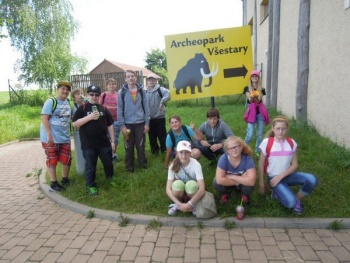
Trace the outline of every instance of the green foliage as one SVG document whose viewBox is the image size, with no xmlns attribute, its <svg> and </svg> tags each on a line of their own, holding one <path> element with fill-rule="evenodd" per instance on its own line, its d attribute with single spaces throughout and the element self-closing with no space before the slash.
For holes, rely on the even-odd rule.
<svg viewBox="0 0 350 263">
<path fill-rule="evenodd" d="M 169 84 L 167 76 L 167 66 L 165 50 L 161 50 L 157 48 L 158 49 L 152 49 L 151 52 L 146 52 L 146 60 L 145 58 L 146 65 L 145 67 L 158 75 L 162 77 L 162 79 L 158 81 L 160 85 L 169 88 Z"/>
<path fill-rule="evenodd" d="M 336 221 L 332 221 L 331 224 L 330 222 L 328 228 L 333 230 L 335 231 L 339 230 L 344 229 L 344 226 L 341 221 L 335 220 Z"/>
<path fill-rule="evenodd" d="M 159 230 L 157 229 L 161 228 L 162 224 L 161 222 L 155 219 L 153 219 L 148 222 L 146 230 L 148 231 L 151 230 Z"/>
<path fill-rule="evenodd" d="M 65 0 L 58 0 L 54 2 L 46 0 L 35 0 L 31 1 L 13 0 L 3 0 L 0 12 L 0 17 L 9 17 L 13 18 L 13 22 L 9 23 L 7 19 L 5 22 L 12 44 L 22 55 L 21 59 L 17 61 L 16 68 L 22 72 L 20 79 L 25 81 L 26 84 L 37 83 L 42 87 L 49 88 L 50 92 L 58 79 L 66 79 L 72 71 L 81 71 L 85 70 L 87 62 L 84 58 L 71 54 L 70 43 L 76 33 L 78 28 L 78 24 L 71 15 L 72 7 L 69 1 Z"/>
<path fill-rule="evenodd" d="M 119 217 L 121 221 L 119 222 L 119 226 L 122 227 L 124 227 L 128 225 L 130 220 L 129 219 L 127 216 L 123 216 L 123 215 L 121 212 Z"/>
<path fill-rule="evenodd" d="M 11 104 L 12 106 L 19 105 L 27 105 L 32 107 L 35 106 L 42 106 L 46 100 L 49 96 L 49 92 L 47 90 L 41 89 L 29 91 L 27 90 L 23 87 L 19 87 L 14 89 L 15 90 L 11 92 Z"/>
<path fill-rule="evenodd" d="M 223 227 L 228 230 L 230 230 L 236 228 L 236 223 L 233 221 L 229 221 L 227 218 L 226 220 Z"/>
<path fill-rule="evenodd" d="M 86 216 L 87 219 L 91 219 L 95 217 L 95 212 L 93 210 L 89 210 Z"/>
<path fill-rule="evenodd" d="M 203 222 L 199 221 L 197 223 L 197 228 L 201 230 L 202 229 L 204 229 L 204 225 Z"/>
</svg>

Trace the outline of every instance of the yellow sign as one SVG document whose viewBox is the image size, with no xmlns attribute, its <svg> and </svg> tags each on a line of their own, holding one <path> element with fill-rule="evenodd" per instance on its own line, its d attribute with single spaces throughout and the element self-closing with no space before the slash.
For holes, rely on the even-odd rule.
<svg viewBox="0 0 350 263">
<path fill-rule="evenodd" d="M 191 99 L 205 97 L 210 97 L 237 94 L 242 94 L 244 87 L 248 85 L 250 80 L 249 73 L 253 69 L 251 39 L 251 30 L 249 25 L 243 27 L 231 28 L 197 32 L 165 36 L 168 75 L 169 81 L 169 86 L 172 100 Z"/>
</svg>

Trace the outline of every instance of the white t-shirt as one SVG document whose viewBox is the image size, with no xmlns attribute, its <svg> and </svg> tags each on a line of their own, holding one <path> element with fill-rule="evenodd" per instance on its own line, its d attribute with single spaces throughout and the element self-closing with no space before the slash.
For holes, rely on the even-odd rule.
<svg viewBox="0 0 350 263">
<path fill-rule="evenodd" d="M 269 157 L 268 158 L 268 163 L 267 172 L 270 177 L 276 176 L 278 175 L 287 169 L 291 164 L 292 159 L 293 155 L 297 148 L 297 144 L 296 143 L 292 138 L 293 142 L 293 150 L 287 140 L 285 140 L 282 142 L 277 142 L 275 139 L 272 145 L 272 146 Z M 262 142 L 259 147 L 262 153 L 266 156 L 266 150 L 268 141 L 268 137 L 262 141 Z"/>
<path fill-rule="evenodd" d="M 175 173 L 171 170 L 172 166 L 172 163 L 169 167 L 168 174 L 168 180 L 173 180 L 177 179 L 181 180 L 185 183 L 190 180 L 194 180 L 196 181 L 205 179 L 203 177 L 202 168 L 200 164 L 197 160 L 190 157 L 190 161 L 188 165 L 185 167 L 179 168 L 181 169 L 177 172 L 179 173 Z M 189 176 L 185 175 L 187 173 Z"/>
</svg>

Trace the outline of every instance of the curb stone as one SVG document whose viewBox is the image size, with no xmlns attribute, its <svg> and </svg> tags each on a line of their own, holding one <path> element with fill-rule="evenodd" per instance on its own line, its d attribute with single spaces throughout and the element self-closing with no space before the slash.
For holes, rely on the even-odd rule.
<svg viewBox="0 0 350 263">
<path fill-rule="evenodd" d="M 243 220 L 239 220 L 235 217 L 231 217 L 221 218 L 217 217 L 209 219 L 198 219 L 194 217 L 168 217 L 134 214 L 123 214 L 123 216 L 128 218 L 132 224 L 143 224 L 147 225 L 152 219 L 160 222 L 165 226 L 197 226 L 200 221 L 205 227 L 224 227 L 224 225 L 227 220 L 230 222 L 234 221 L 236 225 L 236 228 L 255 228 L 302 229 L 327 229 L 330 223 L 336 220 L 342 223 L 345 229 L 350 229 L 350 218 L 288 218 L 246 218 Z M 121 222 L 120 212 L 105 210 L 91 207 L 69 200 L 58 193 L 49 191 L 49 187 L 46 183 L 45 172 L 47 167 L 45 167 L 40 175 L 39 180 L 40 188 L 48 198 L 62 207 L 81 214 L 86 215 L 91 211 L 94 211 L 95 217 L 103 219 Z"/>
</svg>

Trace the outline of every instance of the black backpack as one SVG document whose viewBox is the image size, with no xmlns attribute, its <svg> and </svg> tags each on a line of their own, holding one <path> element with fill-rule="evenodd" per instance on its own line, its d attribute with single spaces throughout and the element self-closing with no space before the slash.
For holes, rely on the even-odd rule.
<svg viewBox="0 0 350 263">
<path fill-rule="evenodd" d="M 170 129 L 168 133 L 171 139 L 173 147 L 172 145 L 173 150 L 176 146 L 176 143 L 174 134 L 172 130 Z M 187 128 L 185 125 L 182 125 L 181 127 L 183 131 L 191 143 L 192 145 L 192 140 Z"/>
</svg>

